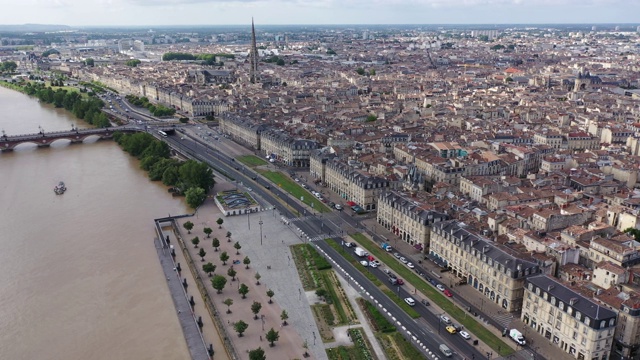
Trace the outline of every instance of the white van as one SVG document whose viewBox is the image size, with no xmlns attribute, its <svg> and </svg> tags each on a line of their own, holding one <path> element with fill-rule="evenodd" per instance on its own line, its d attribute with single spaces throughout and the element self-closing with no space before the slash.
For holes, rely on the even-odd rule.
<svg viewBox="0 0 640 360">
<path fill-rule="evenodd" d="M 440 344 L 439 348 L 442 353 L 443 353 L 445 357 L 452 357 L 453 353 L 452 352 L 448 346 L 444 344 Z"/>
</svg>

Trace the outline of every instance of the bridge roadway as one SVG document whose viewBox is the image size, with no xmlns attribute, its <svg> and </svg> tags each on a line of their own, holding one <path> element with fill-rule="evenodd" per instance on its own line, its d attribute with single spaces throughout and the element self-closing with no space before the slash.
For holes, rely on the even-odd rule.
<svg viewBox="0 0 640 360">
<path fill-rule="evenodd" d="M 78 129 L 74 129 L 70 131 L 42 132 L 31 134 L 26 134 L 7 136 L 4 132 L 0 139 L 0 151 L 12 151 L 17 146 L 24 143 L 31 143 L 35 144 L 39 147 L 45 147 L 49 146 L 55 141 L 63 139 L 71 141 L 73 143 L 78 143 L 82 142 L 87 138 L 91 136 L 97 136 L 101 139 L 108 139 L 112 138 L 114 133 L 118 131 L 123 132 L 143 132 L 147 130 L 153 131 L 158 129 L 162 129 L 166 131 L 174 130 L 174 127 L 160 126 L 147 126 L 126 125 L 106 128 Z"/>
<path fill-rule="evenodd" d="M 426 346 L 427 351 L 420 346 L 416 346 L 426 354 L 432 353 L 439 357 L 443 357 L 438 348 L 440 344 L 445 343 L 455 352 L 455 356 L 460 359 L 473 357 L 479 359 L 486 357 L 466 340 L 459 336 L 451 336 L 445 331 L 443 326 L 440 331 L 442 335 L 438 334 L 439 314 L 432 313 L 426 307 L 419 305 L 414 308 L 422 317 L 416 320 L 412 319 L 398 306 L 326 242 L 321 240 L 313 243 L 343 270 L 342 274 L 355 287 L 360 289 L 363 297 L 372 302 L 377 301 L 380 307 L 390 313 L 394 322 L 405 335 L 409 334 L 408 339 L 417 338 L 411 342 L 415 345 L 419 342 Z M 246 174 L 235 168 L 240 166 L 227 155 L 209 147 L 198 140 L 179 136 L 169 136 L 166 140 L 169 144 L 201 161 L 214 165 L 235 178 L 247 183 L 252 183 L 248 176 L 254 176 L 253 172 Z M 305 217 L 305 221 L 295 222 L 299 229 L 310 239 L 317 236 L 340 243 L 342 239 L 338 236 L 340 229 L 325 221 L 322 215 L 313 215 Z M 254 187 L 254 192 L 264 199 L 273 204 L 279 204 L 276 198 L 286 200 L 293 210 L 301 214 L 308 210 L 302 205 L 295 201 L 289 201 L 286 193 L 274 185 L 268 190 L 262 186 Z M 276 205 L 281 214 L 285 217 L 292 219 L 299 216 L 288 208 Z M 394 289 L 401 298 L 412 296 L 402 286 Z M 382 281 L 386 282 L 387 278 L 379 271 L 371 272 Z M 336 236 L 328 235 L 329 226 L 333 228 L 331 232 Z"/>
</svg>

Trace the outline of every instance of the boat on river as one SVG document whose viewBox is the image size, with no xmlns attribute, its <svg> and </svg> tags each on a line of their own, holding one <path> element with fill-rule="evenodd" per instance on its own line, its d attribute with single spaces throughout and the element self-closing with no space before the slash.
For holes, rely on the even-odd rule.
<svg viewBox="0 0 640 360">
<path fill-rule="evenodd" d="M 54 193 L 55 191 L 56 195 L 62 195 L 67 189 L 64 183 L 65 182 L 60 181 L 54 188 Z"/>
</svg>

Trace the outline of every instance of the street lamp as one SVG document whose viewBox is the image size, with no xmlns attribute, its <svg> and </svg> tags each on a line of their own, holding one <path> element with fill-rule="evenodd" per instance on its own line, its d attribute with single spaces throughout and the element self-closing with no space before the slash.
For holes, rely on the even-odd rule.
<svg viewBox="0 0 640 360">
<path fill-rule="evenodd" d="M 260 227 L 260 241 L 262 246 L 263 243 L 262 228 L 263 222 L 260 217 L 260 219 L 258 223 Z"/>
</svg>

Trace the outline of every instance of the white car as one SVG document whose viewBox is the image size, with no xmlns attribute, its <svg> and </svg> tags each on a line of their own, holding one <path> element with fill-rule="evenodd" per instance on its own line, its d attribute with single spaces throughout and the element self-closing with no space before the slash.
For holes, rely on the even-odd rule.
<svg viewBox="0 0 640 360">
<path fill-rule="evenodd" d="M 415 300 L 413 298 L 409 297 L 408 297 L 403 300 L 410 306 L 414 306 L 415 304 Z"/>
<path fill-rule="evenodd" d="M 369 262 L 365 260 L 363 260 L 359 262 L 361 263 L 361 264 L 366 267 L 369 266 Z"/>
<path fill-rule="evenodd" d="M 408 260 L 406 258 L 402 257 L 401 256 L 399 260 L 403 263 L 406 264 L 407 264 Z"/>
<path fill-rule="evenodd" d="M 461 336 L 465 339 L 469 340 L 471 337 L 469 333 L 465 331 L 461 331 L 459 332 L 460 336 Z"/>
<path fill-rule="evenodd" d="M 335 207 L 335 209 L 340 210 L 342 209 L 342 206 L 340 204 L 336 204 Z"/>
<path fill-rule="evenodd" d="M 373 268 L 377 268 L 379 266 L 375 263 L 377 262 L 372 262 L 374 261 L 370 262 L 369 261 L 369 266 Z"/>
<path fill-rule="evenodd" d="M 443 291 L 445 290 L 445 287 L 441 284 L 439 284 L 436 286 L 438 290 Z"/>
<path fill-rule="evenodd" d="M 445 323 L 446 324 L 450 324 L 451 322 L 450 318 L 449 317 L 445 315 L 441 315 L 440 318 L 441 322 Z"/>
<path fill-rule="evenodd" d="M 377 266 L 379 266 L 382 264 L 377 260 L 373 260 L 372 263 L 373 263 Z"/>
<path fill-rule="evenodd" d="M 407 266 L 412 269 L 416 267 L 410 262 L 409 263 L 408 261 Z"/>
</svg>

